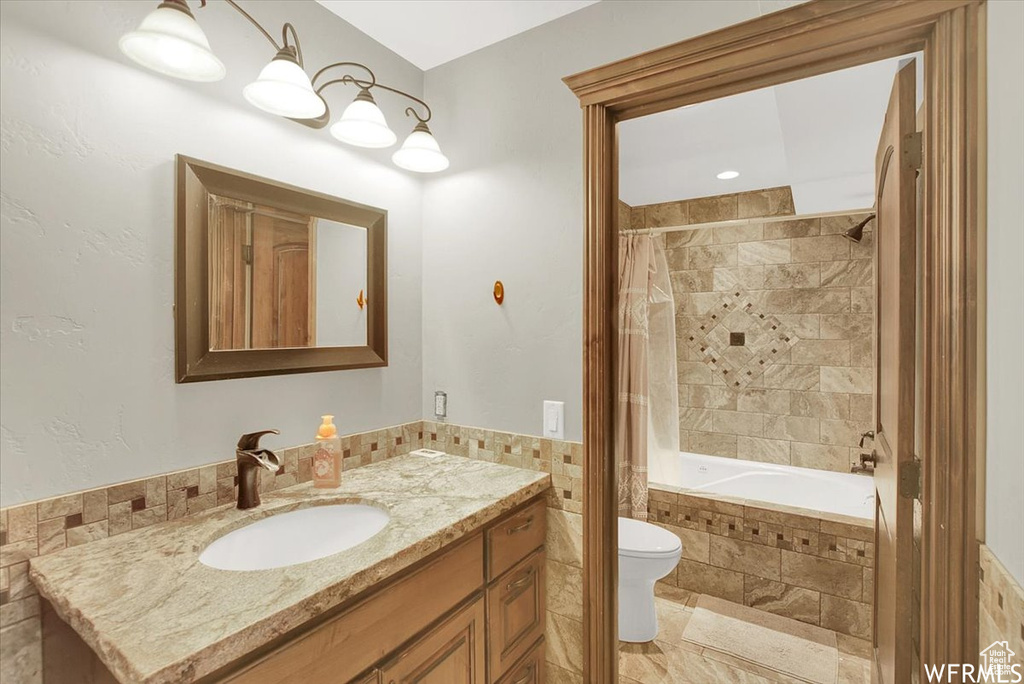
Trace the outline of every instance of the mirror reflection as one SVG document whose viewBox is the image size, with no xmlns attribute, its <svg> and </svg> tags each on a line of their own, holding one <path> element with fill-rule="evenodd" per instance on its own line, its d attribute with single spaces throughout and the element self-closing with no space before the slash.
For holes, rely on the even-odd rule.
<svg viewBox="0 0 1024 684">
<path fill-rule="evenodd" d="M 353 346 L 366 346 L 367 232 L 364 228 L 266 205 L 209 194 L 209 243 L 210 346 L 212 350 L 232 350 Z"/>
</svg>

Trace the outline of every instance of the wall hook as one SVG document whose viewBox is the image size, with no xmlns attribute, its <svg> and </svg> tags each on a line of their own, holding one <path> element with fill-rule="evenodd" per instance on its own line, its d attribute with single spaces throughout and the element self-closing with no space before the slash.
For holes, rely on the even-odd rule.
<svg viewBox="0 0 1024 684">
<path fill-rule="evenodd" d="M 357 298 L 356 297 L 356 302 L 360 310 L 364 309 L 364 306 L 368 303 L 368 299 L 364 297 L 364 291 L 361 289 Z"/>
<path fill-rule="evenodd" d="M 503 303 L 505 293 L 503 283 L 499 280 L 494 283 L 493 293 L 494 299 L 499 306 Z"/>
</svg>

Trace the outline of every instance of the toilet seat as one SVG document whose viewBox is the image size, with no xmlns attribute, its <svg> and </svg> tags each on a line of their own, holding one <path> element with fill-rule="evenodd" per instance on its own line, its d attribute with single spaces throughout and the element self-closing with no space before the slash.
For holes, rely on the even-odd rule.
<svg viewBox="0 0 1024 684">
<path fill-rule="evenodd" d="M 644 559 L 658 559 L 671 557 L 680 553 L 682 544 L 678 536 L 665 529 L 643 521 L 620 517 L 618 522 L 619 546 L 618 552 L 620 556 Z"/>
</svg>

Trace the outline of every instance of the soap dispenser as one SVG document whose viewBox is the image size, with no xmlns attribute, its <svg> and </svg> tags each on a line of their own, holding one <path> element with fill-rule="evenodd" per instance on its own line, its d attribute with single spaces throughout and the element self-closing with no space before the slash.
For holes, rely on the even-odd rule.
<svg viewBox="0 0 1024 684">
<path fill-rule="evenodd" d="M 342 467 L 341 441 L 337 433 L 337 428 L 333 423 L 334 415 L 323 415 L 321 424 L 317 432 L 316 441 L 316 448 L 312 461 L 313 486 L 317 488 L 332 488 L 340 486 Z"/>
</svg>

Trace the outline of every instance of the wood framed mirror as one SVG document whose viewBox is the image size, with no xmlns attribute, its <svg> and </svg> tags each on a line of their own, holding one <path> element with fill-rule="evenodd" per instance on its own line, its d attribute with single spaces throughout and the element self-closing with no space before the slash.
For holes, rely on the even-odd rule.
<svg viewBox="0 0 1024 684">
<path fill-rule="evenodd" d="M 387 366 L 387 211 L 177 155 L 176 160 L 175 317 L 176 381 L 180 383 L 235 378 Z"/>
</svg>

